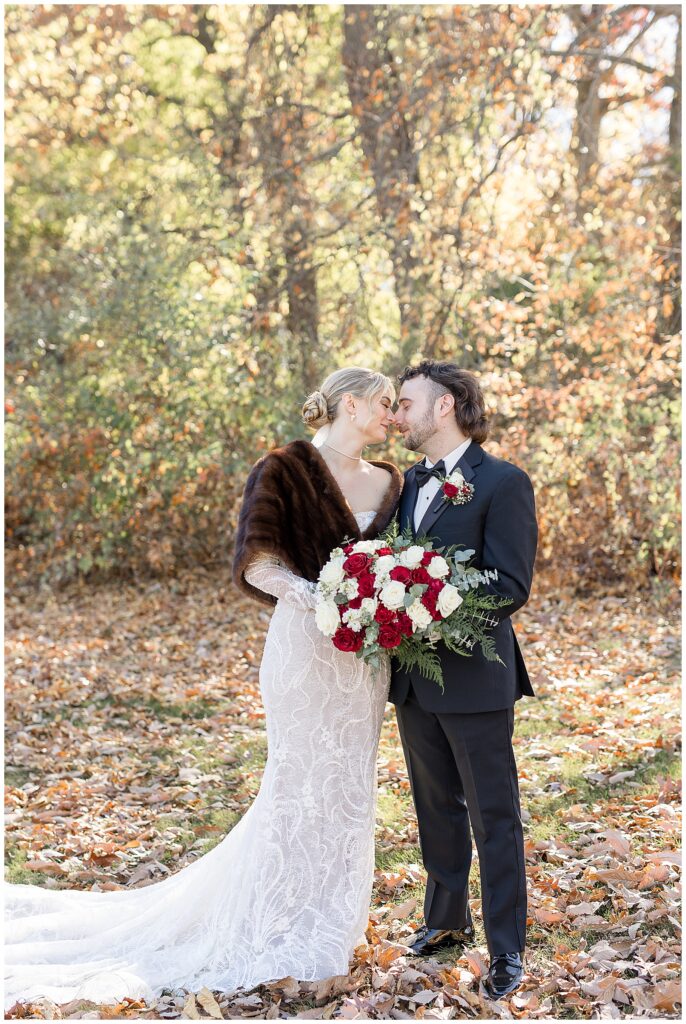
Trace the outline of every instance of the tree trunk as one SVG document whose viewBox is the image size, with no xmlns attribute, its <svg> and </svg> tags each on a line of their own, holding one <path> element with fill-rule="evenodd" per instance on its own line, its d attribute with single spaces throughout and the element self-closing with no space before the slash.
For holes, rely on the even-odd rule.
<svg viewBox="0 0 686 1024">
<path fill-rule="evenodd" d="M 660 286 L 661 300 L 656 327 L 658 338 L 676 334 L 680 331 L 682 310 L 680 293 L 681 271 L 681 156 L 682 134 L 681 124 L 682 110 L 681 80 L 682 64 L 682 23 L 680 13 L 676 15 L 678 22 L 674 74 L 672 82 L 673 94 L 670 111 L 669 130 L 669 150 L 665 178 L 666 201 L 667 205 L 665 226 L 667 233 L 666 250 L 662 265 L 663 274 Z"/>
<path fill-rule="evenodd" d="M 352 111 L 359 124 L 362 149 L 374 181 L 377 209 L 387 239 L 394 272 L 396 294 L 400 310 L 401 340 L 398 362 L 399 366 L 421 350 L 424 341 L 425 323 L 424 303 L 427 290 L 428 275 L 418 252 L 413 228 L 419 229 L 420 223 L 410 201 L 419 182 L 418 157 L 413 144 L 413 126 L 411 118 L 403 109 L 406 103 L 401 87 L 393 71 L 393 57 L 389 51 L 386 27 L 389 15 L 389 7 L 345 5 L 343 59 Z"/>
<path fill-rule="evenodd" d="M 302 173 L 301 159 L 308 146 L 307 129 L 303 122 L 302 98 L 297 87 L 298 77 L 296 73 L 276 71 L 274 54 L 269 45 L 266 55 L 265 79 L 269 84 L 264 97 L 268 108 L 257 130 L 260 162 L 263 171 L 265 188 L 274 212 L 273 251 L 280 254 L 280 273 L 271 276 L 279 278 L 279 288 L 272 298 L 273 304 L 278 304 L 279 295 L 285 291 L 287 302 L 286 324 L 292 340 L 288 355 L 288 361 L 293 375 L 299 379 L 305 393 L 318 387 L 323 367 L 319 335 L 319 307 L 316 269 L 314 263 L 314 205 Z M 276 40 L 275 28 L 279 11 L 287 9 L 285 5 L 269 8 L 266 25 L 271 31 L 271 43 Z"/>
<path fill-rule="evenodd" d="M 604 107 L 599 95 L 603 77 L 597 62 L 591 61 L 586 64 L 583 74 L 576 81 L 575 117 L 571 145 L 576 165 L 577 197 L 576 214 L 580 222 L 589 208 L 593 206 L 593 199 L 590 193 L 594 185 L 598 167 L 600 130 Z M 594 41 L 598 24 L 603 17 L 602 5 L 590 5 L 590 9 L 574 8 L 568 13 L 577 30 L 579 40 Z"/>
<path fill-rule="evenodd" d="M 319 333 L 319 311 L 316 270 L 313 264 L 312 222 L 313 218 L 313 203 L 298 167 L 298 156 L 306 147 L 301 106 L 285 103 L 268 118 L 267 147 L 264 163 L 269 179 L 268 190 L 279 213 L 279 232 L 285 268 L 285 288 L 288 304 L 287 325 L 293 341 L 290 361 L 294 371 L 301 375 L 304 391 L 309 392 L 318 387 L 321 368 Z M 282 89 L 281 94 L 288 101 L 288 93 Z"/>
<path fill-rule="evenodd" d="M 602 80 L 598 73 L 577 80 L 576 113 L 572 143 L 577 169 L 578 212 L 582 215 L 585 210 L 584 195 L 589 186 L 594 186 L 599 154 L 599 138 L 603 109 L 599 94 L 599 87 Z"/>
</svg>

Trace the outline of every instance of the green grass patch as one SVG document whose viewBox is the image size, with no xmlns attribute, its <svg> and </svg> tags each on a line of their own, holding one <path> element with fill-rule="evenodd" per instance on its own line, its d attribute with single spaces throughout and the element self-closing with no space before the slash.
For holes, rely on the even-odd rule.
<svg viewBox="0 0 686 1024">
<path fill-rule="evenodd" d="M 414 815 L 412 804 L 410 796 L 389 788 L 383 788 L 378 792 L 376 817 L 378 822 L 391 830 L 396 831 L 406 825 L 409 817 Z"/>
<path fill-rule="evenodd" d="M 28 859 L 27 853 L 10 843 L 6 843 L 5 852 L 5 879 L 7 883 L 16 884 L 29 884 L 34 885 L 38 882 L 36 872 L 26 868 L 25 865 Z"/>
<path fill-rule="evenodd" d="M 169 816 L 159 820 L 156 826 L 161 835 L 168 831 L 175 847 L 179 844 L 183 847 L 182 851 L 168 849 L 163 855 L 161 859 L 164 864 L 172 867 L 198 840 L 202 840 L 202 846 L 199 850 L 199 855 L 207 853 L 225 838 L 242 816 L 240 812 L 227 809 L 214 809 L 208 813 L 194 814 L 180 825 L 178 819 Z"/>
<path fill-rule="evenodd" d="M 178 718 L 191 721 L 204 719 L 220 713 L 225 707 L 215 699 L 201 698 L 180 702 L 168 702 L 142 691 L 133 691 L 127 697 L 103 695 L 94 697 L 79 704 L 79 708 L 85 711 L 90 707 L 97 710 L 112 709 L 119 715 L 126 716 L 127 711 L 142 710 L 159 719 Z M 227 700 L 225 706 L 229 706 L 231 702 Z"/>
<path fill-rule="evenodd" d="M 242 817 L 242 813 L 226 809 L 217 809 L 204 819 L 203 824 L 203 829 L 208 831 L 207 836 L 200 836 L 204 839 L 203 853 L 207 853 L 222 841 L 235 826 Z"/>
<path fill-rule="evenodd" d="M 390 871 L 396 871 L 410 864 L 422 864 L 420 847 L 417 845 L 402 847 L 386 847 L 376 844 L 375 865 L 378 870 L 389 872 Z"/>
<path fill-rule="evenodd" d="M 32 779 L 36 773 L 30 769 L 18 766 L 7 765 L 5 768 L 5 785 L 14 788 L 20 788 Z"/>
<path fill-rule="evenodd" d="M 515 718 L 514 740 L 530 739 L 539 740 L 544 737 L 555 736 L 559 734 L 562 727 L 559 722 L 551 716 L 550 718 L 535 717 L 530 714 L 523 714 Z"/>
</svg>

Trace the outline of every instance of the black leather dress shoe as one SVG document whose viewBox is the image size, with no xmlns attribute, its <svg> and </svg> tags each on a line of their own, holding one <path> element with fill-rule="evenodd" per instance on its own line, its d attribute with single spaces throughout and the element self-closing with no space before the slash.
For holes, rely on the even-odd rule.
<svg viewBox="0 0 686 1024">
<path fill-rule="evenodd" d="M 494 1000 L 499 999 L 515 990 L 521 982 L 523 975 L 523 967 L 522 956 L 520 952 L 512 952 L 492 956 L 488 974 L 484 981 L 484 987 L 488 996 Z"/>
<path fill-rule="evenodd" d="M 441 949 L 447 948 L 458 945 L 462 945 L 472 941 L 474 936 L 474 930 L 470 924 L 461 929 L 452 930 L 440 929 L 433 929 L 423 926 L 414 933 L 406 943 L 412 951 L 412 955 L 419 956 L 429 956 Z"/>
</svg>

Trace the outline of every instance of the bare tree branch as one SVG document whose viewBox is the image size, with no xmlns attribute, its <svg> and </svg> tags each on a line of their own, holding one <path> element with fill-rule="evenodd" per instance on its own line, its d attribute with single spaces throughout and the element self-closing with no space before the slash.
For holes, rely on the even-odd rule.
<svg viewBox="0 0 686 1024">
<path fill-rule="evenodd" d="M 542 48 L 540 51 L 543 55 L 560 57 L 565 58 L 572 56 L 579 56 L 596 61 L 600 61 L 604 60 L 614 64 L 622 64 L 632 66 L 648 74 L 662 74 L 661 70 L 629 57 L 625 57 L 621 55 L 613 55 L 601 50 L 579 49 L 558 50 L 546 48 Z"/>
</svg>

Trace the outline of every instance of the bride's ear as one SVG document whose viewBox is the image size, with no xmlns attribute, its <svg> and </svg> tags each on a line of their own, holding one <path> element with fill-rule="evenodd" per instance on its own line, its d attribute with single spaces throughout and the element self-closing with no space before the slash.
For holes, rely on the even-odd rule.
<svg viewBox="0 0 686 1024">
<path fill-rule="evenodd" d="M 356 410 L 354 397 L 351 393 L 347 392 L 341 396 L 341 401 L 347 414 L 352 417 L 356 415 Z"/>
</svg>

